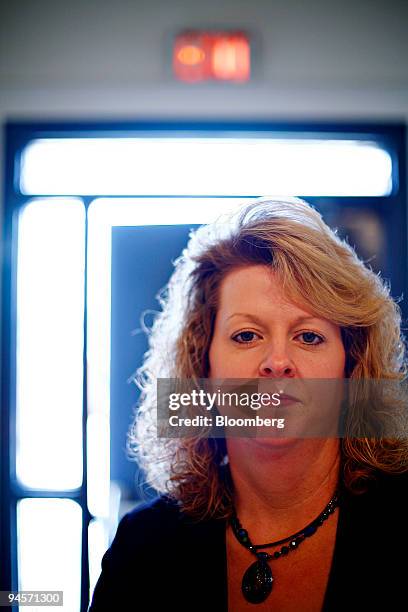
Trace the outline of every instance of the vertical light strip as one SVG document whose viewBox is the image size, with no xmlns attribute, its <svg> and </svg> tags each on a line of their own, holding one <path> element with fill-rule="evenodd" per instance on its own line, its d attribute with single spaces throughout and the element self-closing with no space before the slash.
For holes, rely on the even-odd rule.
<svg viewBox="0 0 408 612">
<path fill-rule="evenodd" d="M 81 556 L 82 514 L 80 506 L 75 502 L 65 499 L 46 499 L 24 499 L 17 504 L 17 516 L 19 583 L 19 590 L 50 590 L 63 591 L 63 606 L 55 609 L 71 612 L 80 610 L 81 577 Z"/>
<path fill-rule="evenodd" d="M 89 563 L 90 593 L 90 600 L 91 598 L 97 581 L 101 572 L 101 560 L 109 545 L 109 527 L 105 519 L 95 519 L 90 522 L 88 532 Z"/>
<path fill-rule="evenodd" d="M 20 213 L 18 231 L 17 291 L 17 385 L 16 390 L 17 412 L 17 476 L 23 486 L 34 489 L 65 490 L 80 487 L 82 480 L 83 352 L 85 231 L 85 210 L 82 201 L 77 199 L 32 200 Z"/>
<path fill-rule="evenodd" d="M 110 462 L 110 370 L 111 280 L 111 226 L 98 214 L 93 203 L 88 210 L 88 223 L 87 326 L 87 379 L 88 385 L 87 456 L 88 507 L 92 516 L 107 518 L 109 514 Z"/>
<path fill-rule="evenodd" d="M 109 517 L 110 507 L 109 493 L 110 487 L 110 402 L 111 318 L 111 252 L 112 226 L 125 226 L 189 224 L 199 224 L 208 222 L 243 203 L 243 199 L 189 199 L 128 199 L 111 198 L 94 200 L 88 210 L 88 281 L 87 310 L 88 314 L 87 343 L 88 367 L 87 373 L 88 389 L 87 456 L 88 507 L 92 515 L 99 518 Z"/>
<path fill-rule="evenodd" d="M 87 463 L 88 507 L 94 518 L 89 527 L 90 592 L 91 596 L 100 571 L 102 557 L 117 526 L 119 501 L 116 483 L 110 483 L 110 386 L 111 336 L 111 308 L 112 228 L 116 226 L 168 225 L 181 224 L 193 225 L 207 223 L 245 202 L 242 198 L 205 198 L 201 199 L 180 198 L 136 199 L 102 198 L 93 201 L 88 209 L 87 351 L 88 412 L 87 425 Z"/>
</svg>

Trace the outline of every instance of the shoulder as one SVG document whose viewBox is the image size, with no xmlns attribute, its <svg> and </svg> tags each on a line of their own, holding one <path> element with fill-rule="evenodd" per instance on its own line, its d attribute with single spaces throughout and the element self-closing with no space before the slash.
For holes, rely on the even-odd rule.
<svg viewBox="0 0 408 612">
<path fill-rule="evenodd" d="M 362 493 L 353 493 L 349 491 L 341 491 L 340 506 L 348 517 L 347 521 L 355 531 L 366 532 L 372 530 L 373 534 L 378 528 L 378 524 L 382 526 L 383 535 L 388 535 L 391 539 L 393 533 L 401 530 L 401 525 L 405 524 L 408 507 L 408 472 L 397 474 L 388 474 L 384 472 L 378 472 L 375 477 L 367 483 L 367 489 Z"/>
<path fill-rule="evenodd" d="M 134 596 L 132 592 L 136 584 L 146 591 L 153 593 L 158 601 L 167 594 L 173 593 L 180 579 L 180 568 L 184 568 L 182 573 L 188 576 L 188 582 L 194 585 L 195 577 L 208 570 L 206 563 L 215 551 L 222 565 L 222 554 L 224 522 L 213 519 L 206 521 L 196 522 L 184 513 L 177 503 L 166 497 L 160 497 L 152 502 L 142 504 L 126 514 L 120 521 L 114 540 L 102 559 L 102 571 L 94 592 L 90 611 L 95 612 L 106 609 L 126 609 Z M 157 570 L 159 566 L 166 569 L 160 575 L 161 589 L 157 589 Z M 195 561 L 186 567 L 185 561 L 187 558 Z M 192 575 L 188 574 L 191 565 Z M 110 606 L 105 607 L 108 601 Z"/>
<path fill-rule="evenodd" d="M 161 496 L 151 501 L 141 503 L 128 513 L 124 515 L 119 524 L 121 527 L 135 532 L 142 527 L 144 531 L 155 530 L 158 528 L 162 529 L 176 525 L 183 521 L 188 520 L 182 511 L 177 502 L 165 496 Z"/>
<path fill-rule="evenodd" d="M 405 472 L 394 474 L 390 474 L 382 472 L 379 475 L 377 480 L 378 486 L 383 487 L 387 489 L 396 493 L 407 488 L 408 486 L 408 467 Z"/>
<path fill-rule="evenodd" d="M 367 481 L 365 490 L 361 493 L 354 493 L 346 490 L 344 486 L 342 486 L 342 490 L 349 498 L 360 498 L 368 502 L 374 498 L 387 498 L 394 499 L 404 495 L 408 492 L 408 470 L 400 473 L 389 473 L 381 471 L 377 471 L 370 480 Z"/>
<path fill-rule="evenodd" d="M 400 527 L 403 522 L 405 525 L 408 508 L 408 471 L 400 474 L 389 474 L 383 473 L 379 475 L 373 487 L 371 505 L 378 508 L 383 520 L 386 519 L 390 523 Z"/>
<path fill-rule="evenodd" d="M 142 585 L 146 583 L 154 557 L 163 546 L 168 549 L 169 545 L 166 541 L 173 528 L 179 521 L 180 512 L 176 504 L 165 498 L 161 497 L 149 503 L 143 503 L 123 516 L 119 523 L 115 536 L 109 548 L 105 553 L 102 560 L 102 572 L 94 590 L 90 612 L 108 609 L 126 609 L 131 600 L 130 585 L 134 584 L 136 578 L 141 579 Z"/>
<path fill-rule="evenodd" d="M 166 496 L 160 496 L 152 501 L 141 503 L 132 510 L 123 516 L 118 527 L 118 532 L 126 530 L 127 534 L 134 534 L 144 538 L 148 536 L 161 537 L 166 530 L 171 533 L 180 530 L 196 531 L 206 527 L 210 527 L 219 523 L 219 521 L 211 518 L 202 520 L 196 519 L 185 513 L 181 505 L 176 501 Z"/>
<path fill-rule="evenodd" d="M 191 524 L 191 519 L 184 514 L 176 502 L 169 498 L 162 496 L 152 501 L 141 504 L 123 516 L 119 523 L 116 534 L 111 546 L 111 554 L 113 555 L 120 550 L 122 555 L 128 551 L 142 550 L 145 547 L 150 548 L 160 541 L 161 547 L 186 525 Z"/>
<path fill-rule="evenodd" d="M 375 478 L 369 485 L 367 494 L 370 499 L 375 498 L 378 500 L 383 500 L 385 504 L 395 503 L 399 501 L 407 502 L 408 498 L 408 471 L 397 474 L 393 474 L 382 472 L 377 473 Z"/>
</svg>

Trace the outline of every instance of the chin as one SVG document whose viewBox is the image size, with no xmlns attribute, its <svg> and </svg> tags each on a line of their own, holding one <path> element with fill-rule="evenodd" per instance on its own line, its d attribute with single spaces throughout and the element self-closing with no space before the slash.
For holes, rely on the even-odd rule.
<svg viewBox="0 0 408 612">
<path fill-rule="evenodd" d="M 273 437 L 253 437 L 246 439 L 251 449 L 267 453 L 270 456 L 283 456 L 292 451 L 300 447 L 304 441 L 304 439 L 295 437 L 290 438 L 288 437 L 284 438 L 284 437 L 279 438 Z"/>
</svg>

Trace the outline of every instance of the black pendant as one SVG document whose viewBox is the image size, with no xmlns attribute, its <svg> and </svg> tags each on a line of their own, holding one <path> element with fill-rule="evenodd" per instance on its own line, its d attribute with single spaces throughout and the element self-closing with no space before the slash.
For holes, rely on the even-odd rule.
<svg viewBox="0 0 408 612">
<path fill-rule="evenodd" d="M 242 580 L 242 593 L 247 601 L 254 604 L 262 603 L 269 595 L 272 589 L 273 583 L 273 578 L 271 569 L 267 561 L 268 557 L 267 553 L 258 553 L 258 560 L 251 565 L 246 571 Z"/>
</svg>

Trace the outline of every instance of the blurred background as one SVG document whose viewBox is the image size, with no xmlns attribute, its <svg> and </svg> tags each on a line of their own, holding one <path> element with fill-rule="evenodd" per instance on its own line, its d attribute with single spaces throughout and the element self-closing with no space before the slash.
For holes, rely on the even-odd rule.
<svg viewBox="0 0 408 612">
<path fill-rule="evenodd" d="M 1 425 L 0 590 L 64 590 L 64 611 L 86 611 L 102 559 L 122 514 L 153 494 L 126 454 L 126 435 L 137 405 L 138 391 L 132 380 L 147 348 L 145 331 L 158 307 L 156 295 L 165 284 L 191 229 L 227 210 L 264 195 L 299 196 L 312 203 L 373 268 L 388 280 L 406 318 L 407 260 L 406 126 L 408 119 L 408 3 L 394 0 L 313 1 L 285 0 L 128 1 L 25 0 L 0 4 L 1 249 Z"/>
</svg>

